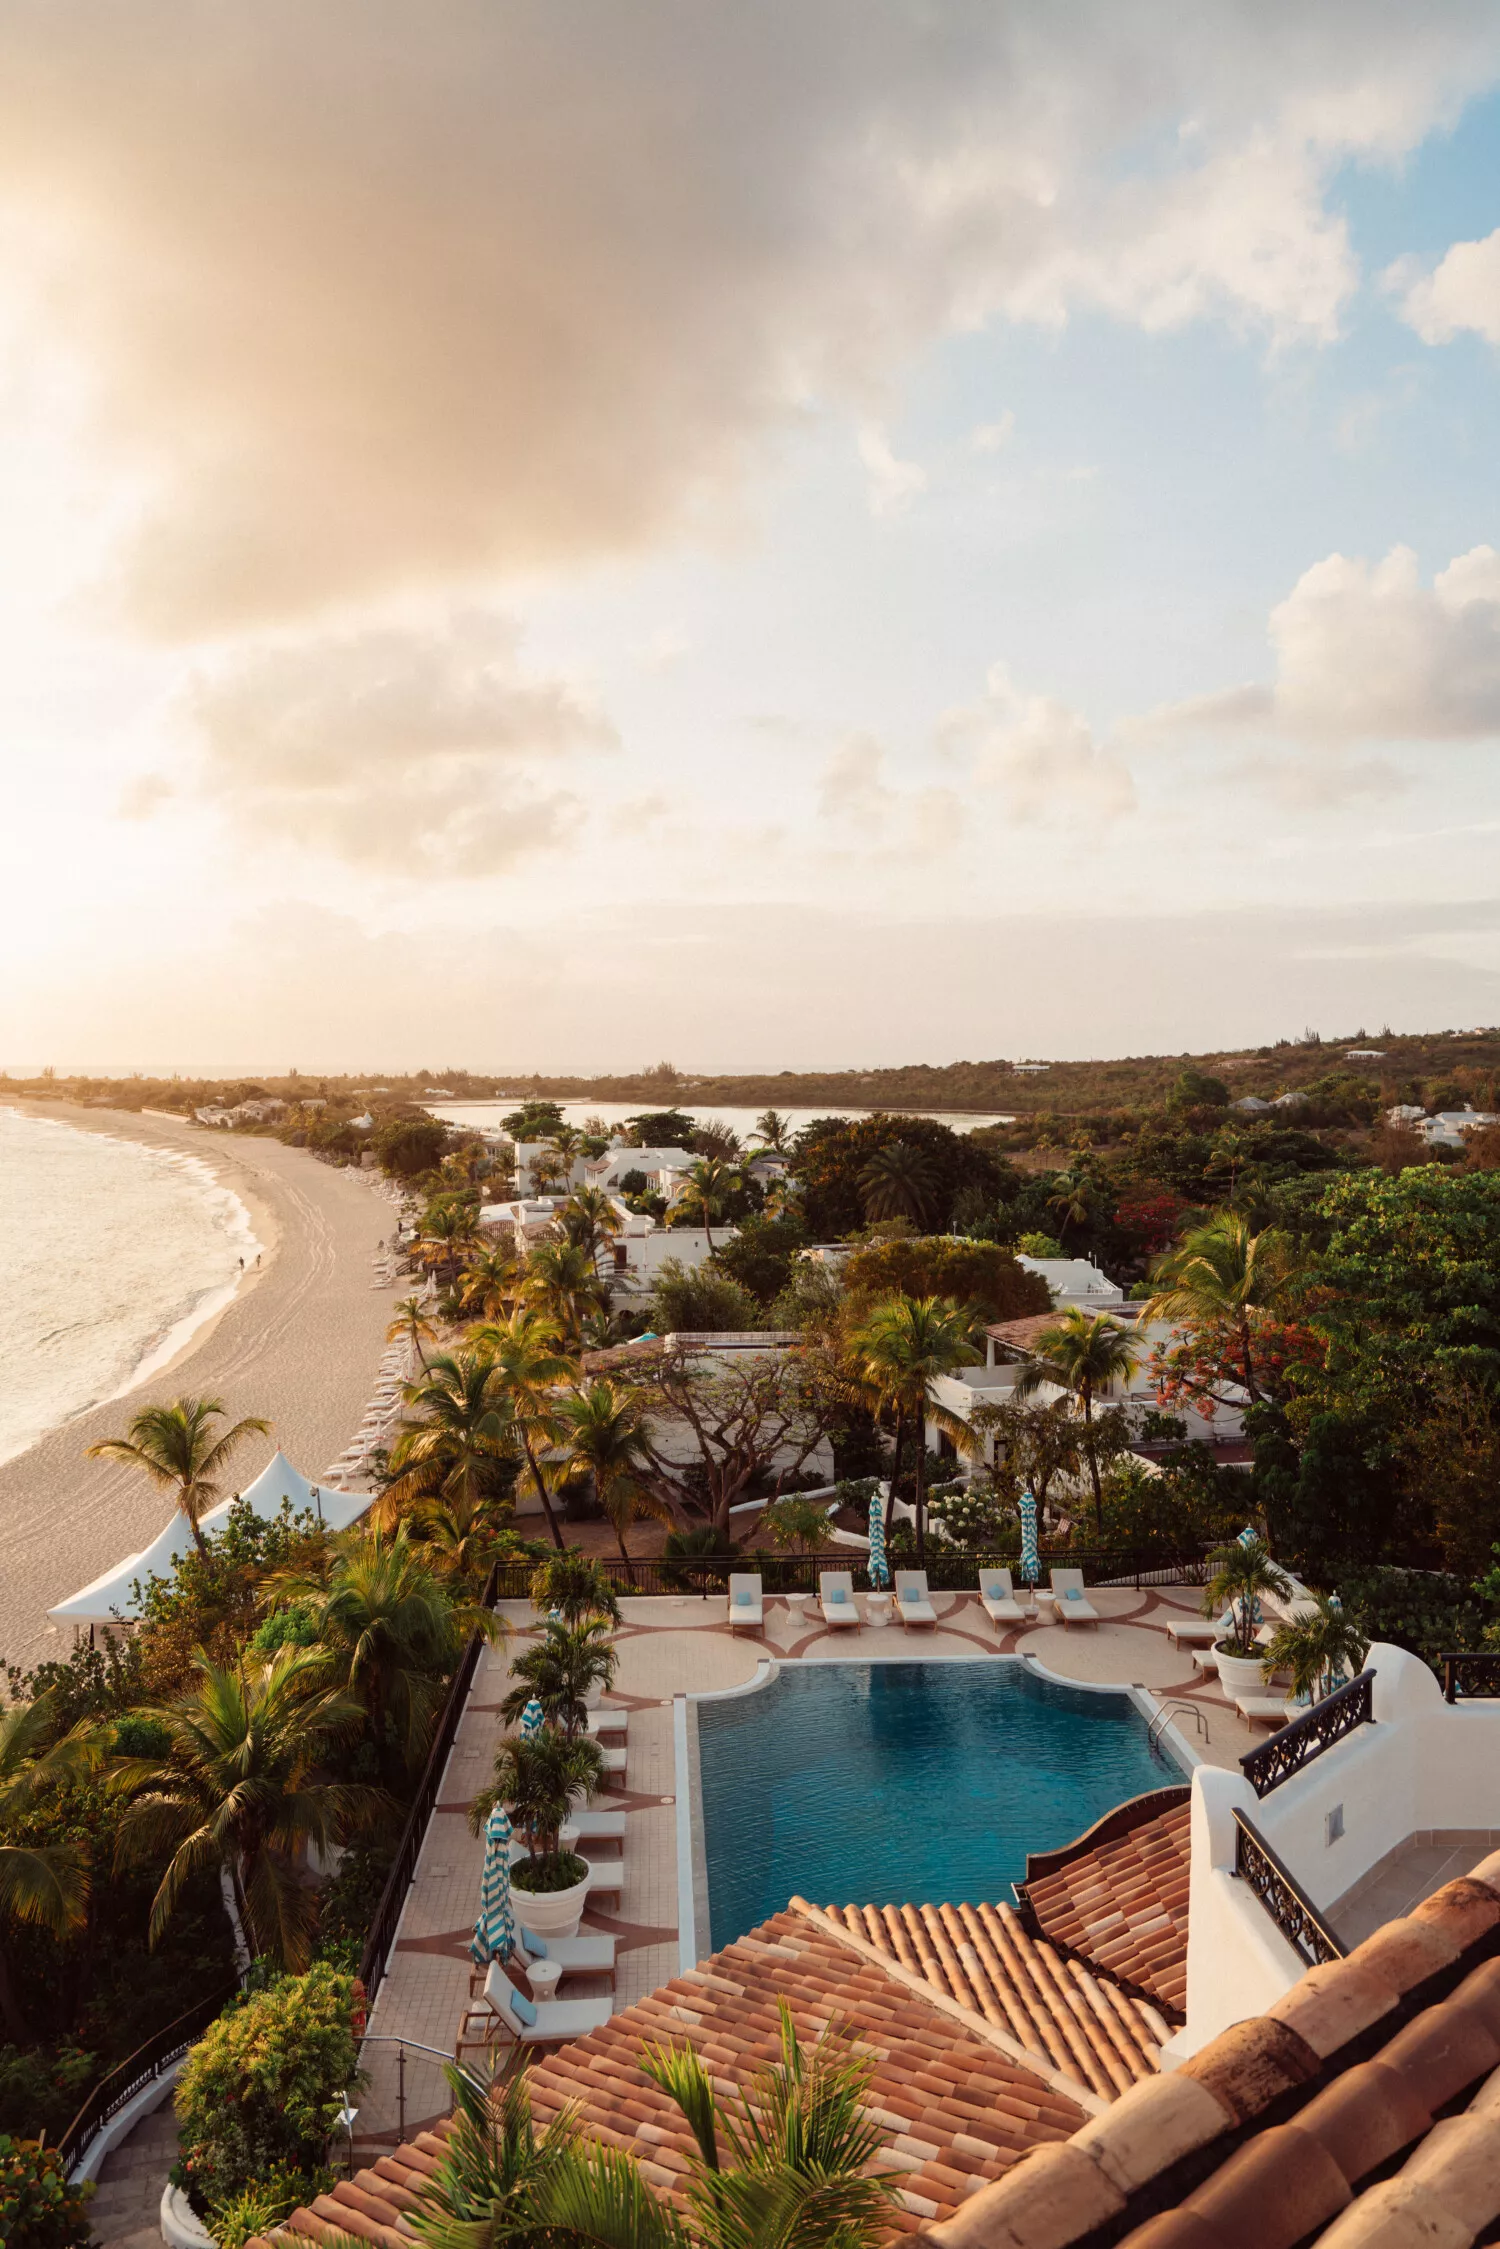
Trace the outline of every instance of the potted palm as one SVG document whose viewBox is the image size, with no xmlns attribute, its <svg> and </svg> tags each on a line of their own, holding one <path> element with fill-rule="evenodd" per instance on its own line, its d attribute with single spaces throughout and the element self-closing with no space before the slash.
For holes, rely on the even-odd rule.
<svg viewBox="0 0 1500 2249">
<path fill-rule="evenodd" d="M 588 1894 L 591 1870 L 586 1859 L 564 1846 L 561 1832 L 572 1804 L 585 1798 L 603 1777 L 603 1759 L 597 1743 L 585 1734 L 572 1737 L 545 1725 L 536 1734 L 507 1741 L 496 1760 L 494 1784 L 470 1806 L 470 1825 L 479 1833 L 496 1800 L 504 1801 L 526 1853 L 510 1870 L 519 1916 L 526 1926 L 544 1939 L 575 1936 Z"/>
<path fill-rule="evenodd" d="M 1291 1592 L 1290 1581 L 1273 1561 L 1264 1543 L 1257 1537 L 1228 1545 L 1211 1556 L 1211 1574 L 1204 1598 L 1204 1614 L 1212 1616 L 1226 1610 L 1230 1621 L 1227 1636 L 1214 1645 L 1214 1653 L 1221 1684 L 1230 1699 L 1259 1693 L 1262 1686 L 1262 1660 L 1256 1637 L 1260 1619 L 1259 1603 L 1263 1595 L 1286 1596 Z"/>
<path fill-rule="evenodd" d="M 541 1641 L 514 1660 L 511 1668 L 514 1683 L 500 1705 L 508 1723 L 516 1723 L 533 1697 L 540 1703 L 545 1721 L 572 1738 L 586 1730 L 589 1710 L 601 1691 L 613 1683 L 619 1660 L 604 1620 L 594 1615 L 575 1626 L 549 1621 Z"/>
<path fill-rule="evenodd" d="M 1290 1704 L 1309 1706 L 1323 1700 L 1333 1689 L 1334 1678 L 1342 1672 L 1352 1676 L 1362 1669 L 1370 1644 L 1333 1596 L 1314 1593 L 1315 1611 L 1283 1622 L 1263 1651 L 1261 1669 L 1268 1682 L 1276 1671 L 1288 1671 L 1291 1681 Z"/>
</svg>

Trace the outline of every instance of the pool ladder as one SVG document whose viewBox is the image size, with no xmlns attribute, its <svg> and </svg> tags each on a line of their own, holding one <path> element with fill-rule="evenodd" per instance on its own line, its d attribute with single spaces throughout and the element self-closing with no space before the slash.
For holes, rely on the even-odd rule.
<svg viewBox="0 0 1500 2249">
<path fill-rule="evenodd" d="M 1148 1730 L 1148 1747 L 1157 1747 L 1166 1728 L 1176 1714 L 1183 1713 L 1191 1716 L 1206 1746 L 1209 1740 L 1206 1718 L 1200 1706 L 1193 1701 L 1177 1698 L 1163 1704 L 1151 1721 Z"/>
</svg>

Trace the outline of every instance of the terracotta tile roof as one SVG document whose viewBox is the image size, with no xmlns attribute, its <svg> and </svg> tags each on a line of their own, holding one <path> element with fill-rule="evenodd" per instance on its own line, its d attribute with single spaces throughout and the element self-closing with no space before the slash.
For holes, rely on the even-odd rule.
<svg viewBox="0 0 1500 2249">
<path fill-rule="evenodd" d="M 1186 1790 L 1180 1801 L 1118 1834 L 1104 1834 L 1096 1845 L 1082 1848 L 1064 1864 L 1029 1880 L 1017 1891 L 1040 1933 L 1054 1944 L 1081 1955 L 1118 1982 L 1147 1995 L 1179 2022 L 1185 2009 L 1190 1869 L 1190 1808 Z"/>
<path fill-rule="evenodd" d="M 984 1330 L 987 1337 L 1018 1352 L 1029 1353 L 1040 1335 L 1058 1324 L 1060 1314 L 1055 1310 L 1046 1313 L 1031 1315 L 989 1325 Z"/>
<path fill-rule="evenodd" d="M 1039 2146 L 995 2184 L 976 2192 L 953 2218 L 922 2229 L 921 2240 L 949 2249 L 1223 2249 L 1466 2249 L 1500 2230 L 1500 1857 L 1499 1853 L 1374 1934 L 1345 1958 L 1311 1970 L 1266 2012 L 1219 2035 L 1173 2073 L 1139 2085 L 1061 2145 Z"/>
<path fill-rule="evenodd" d="M 1039 2063 L 1079 2078 L 1106 2102 L 1156 2071 L 1158 2053 L 1170 2030 L 1158 2012 L 1097 1978 L 1045 1940 L 1033 1938 L 1014 1909 L 1005 1905 L 827 1907 L 827 1918 L 1016 2039 Z"/>
<path fill-rule="evenodd" d="M 894 2224 L 901 2233 L 943 2218 L 1041 2144 L 1062 2144 L 1101 2102 L 1038 2052 L 1031 2067 L 1017 2041 L 893 1960 L 881 1958 L 802 1902 L 609 2020 L 602 2029 L 560 2048 L 541 2051 L 528 2073 L 534 2112 L 541 2124 L 572 2104 L 591 2137 L 632 2154 L 653 2186 L 679 2199 L 693 2143 L 681 2113 L 641 2072 L 638 2059 L 645 2043 L 690 2040 L 708 2060 L 721 2091 L 732 2097 L 778 2053 L 778 2000 L 787 2000 L 800 2035 L 812 2042 L 830 2020 L 841 2020 L 875 2062 L 870 2107 L 888 2134 L 882 2163 L 903 2175 Z M 340 2230 L 393 2249 L 411 2249 L 397 2224 L 442 2150 L 442 2137 L 422 2135 L 289 2219 L 277 2234 L 323 2239 Z"/>
</svg>

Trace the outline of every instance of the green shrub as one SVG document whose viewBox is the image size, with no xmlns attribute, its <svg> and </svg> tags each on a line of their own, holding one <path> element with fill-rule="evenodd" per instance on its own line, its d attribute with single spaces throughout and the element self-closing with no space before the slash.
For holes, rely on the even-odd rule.
<svg viewBox="0 0 1500 2249">
<path fill-rule="evenodd" d="M 175 2094 L 183 2158 L 172 2174 L 202 2216 L 279 2173 L 317 2179 L 343 2092 L 360 2084 L 355 2023 L 363 2018 L 363 1998 L 351 1976 L 322 1961 L 299 1977 L 279 1976 L 229 2008 L 190 2052 Z"/>
<path fill-rule="evenodd" d="M 990 1553 L 998 1550 L 1000 1543 L 1013 1535 L 1013 1521 L 1003 1514 L 992 1489 L 956 1486 L 939 1491 L 930 1497 L 927 1509 L 929 1525 L 940 1525 L 954 1544 L 971 1552 Z"/>
<path fill-rule="evenodd" d="M 56 2152 L 35 2142 L 0 2133 L 0 2242 L 8 2249 L 87 2249 L 91 2234 L 85 2207 L 94 2190 L 91 2185 L 71 2187 Z"/>
<path fill-rule="evenodd" d="M 337 1872 L 320 1890 L 317 1956 L 351 1973 L 357 1968 L 368 1932 L 391 1869 L 392 1851 L 386 1846 L 356 1846 L 346 1852 Z"/>
<path fill-rule="evenodd" d="M 1473 1650 L 1486 1644 L 1488 1605 L 1478 1590 L 1452 1574 L 1392 1567 L 1342 1573 L 1338 1588 L 1346 1610 L 1366 1637 L 1399 1646 L 1425 1659 L 1441 1678 L 1443 1654 Z"/>
<path fill-rule="evenodd" d="M 55 2139 L 72 2119 L 100 2071 L 97 2055 L 66 2044 L 52 2051 L 20 2049 L 9 2045 L 0 2048 L 0 2130 L 22 2136 Z"/>
<path fill-rule="evenodd" d="M 252 2236 L 267 2234 L 299 2207 L 326 2189 L 327 2173 L 308 2174 L 276 2168 L 262 2180 L 211 2206 L 209 2227 L 222 2249 L 242 2249 Z"/>
</svg>

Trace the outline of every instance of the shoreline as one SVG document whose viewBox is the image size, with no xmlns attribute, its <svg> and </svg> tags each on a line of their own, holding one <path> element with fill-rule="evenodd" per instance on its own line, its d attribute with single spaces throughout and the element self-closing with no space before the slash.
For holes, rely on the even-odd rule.
<svg viewBox="0 0 1500 2249">
<path fill-rule="evenodd" d="M 128 1413 L 123 1401 L 164 1401 L 184 1392 L 222 1398 L 229 1420 L 257 1414 L 273 1424 L 270 1438 L 250 1437 L 234 1456 L 223 1484 L 225 1495 L 250 1483 L 279 1446 L 314 1481 L 344 1451 L 366 1413 L 379 1371 L 394 1290 L 375 1275 L 377 1243 L 394 1230 L 391 1208 L 365 1174 L 336 1169 L 274 1140 L 210 1134 L 159 1114 L 77 1109 L 66 1103 L 12 1097 L 6 1104 L 25 1114 L 191 1157 L 244 1206 L 261 1256 L 217 1303 L 195 1309 L 148 1352 L 122 1390 L 74 1414 L 0 1465 L 0 1659 L 28 1664 L 67 1653 L 73 1634 L 50 1621 L 45 1610 L 153 1539 L 170 1517 L 170 1502 L 137 1470 L 84 1458 L 87 1445 L 122 1432 Z"/>
</svg>

